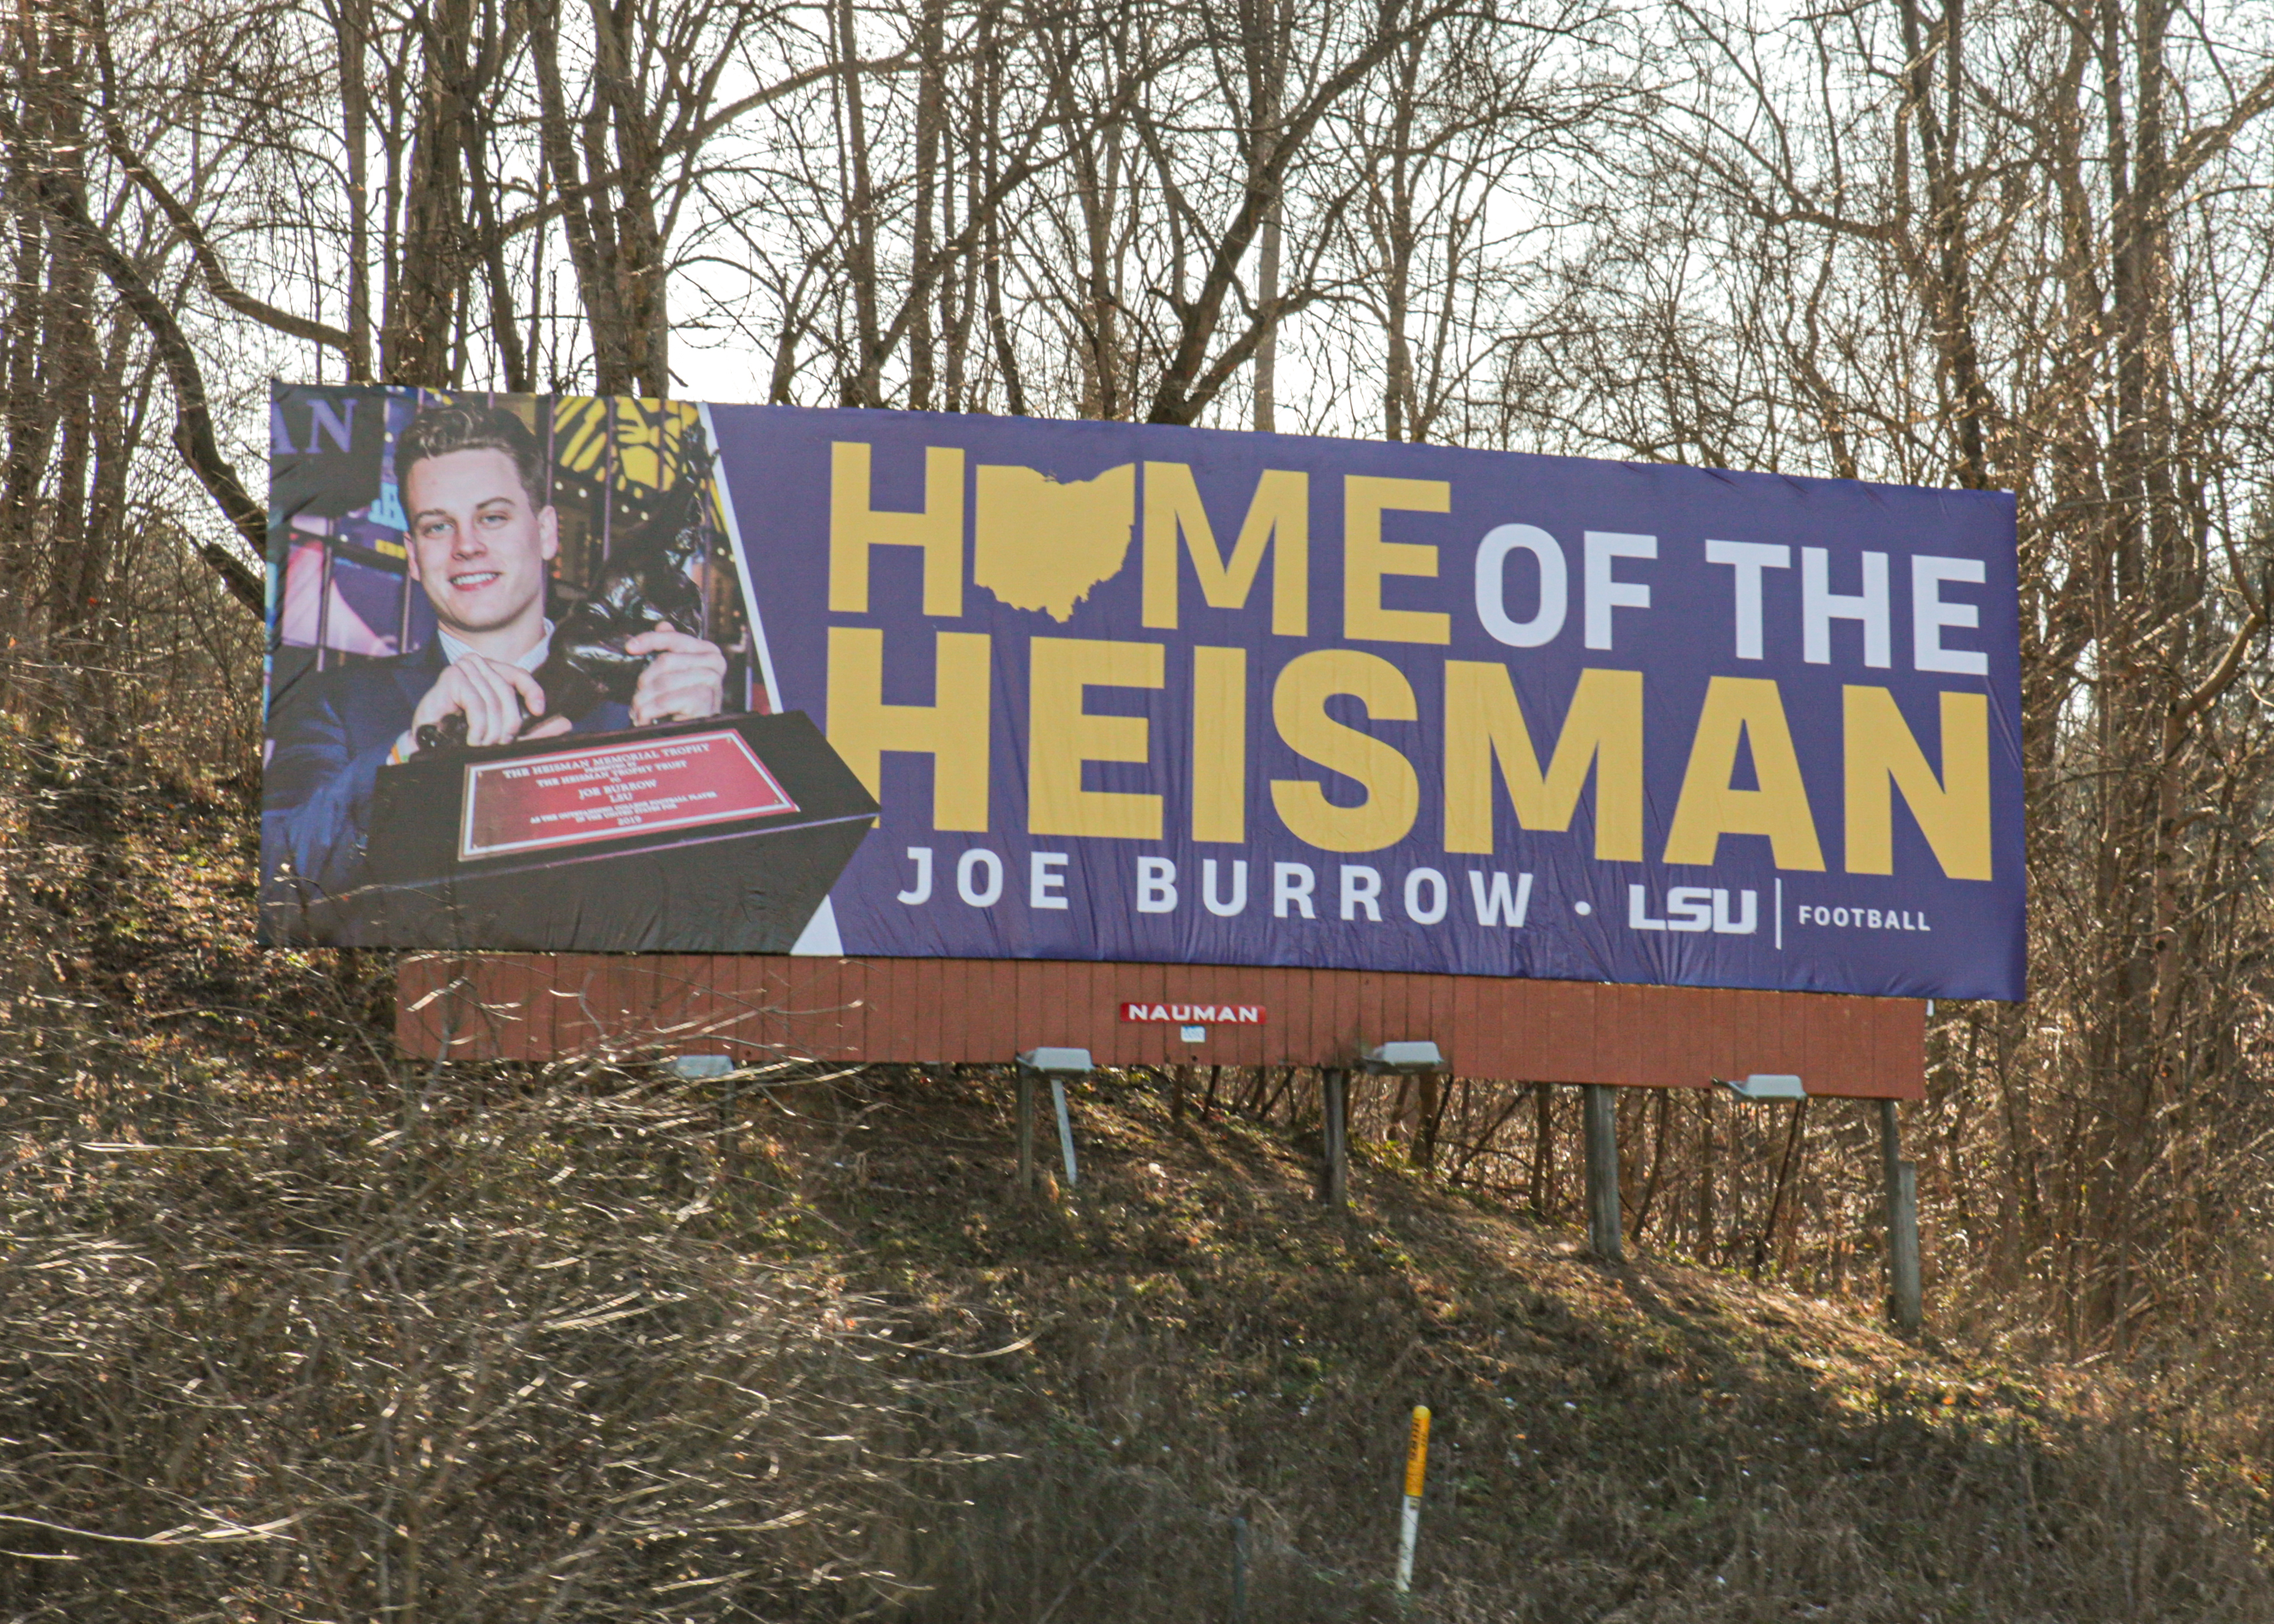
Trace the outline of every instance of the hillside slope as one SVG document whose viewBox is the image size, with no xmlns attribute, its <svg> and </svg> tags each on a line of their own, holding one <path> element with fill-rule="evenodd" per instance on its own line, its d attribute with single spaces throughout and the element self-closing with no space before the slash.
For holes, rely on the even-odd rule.
<svg viewBox="0 0 2274 1624">
<path fill-rule="evenodd" d="M 1009 1079 L 907 1073 L 880 1079 L 816 1195 L 873 1289 L 941 1314 L 975 1313 L 1035 1342 L 990 1365 L 983 1413 L 1028 1457 L 1023 1492 L 1006 1477 L 981 1568 L 959 1575 L 955 1538 L 922 1575 L 957 1596 L 1010 1583 L 999 1606 L 937 1617 L 1039 1617 L 1081 1562 L 1058 1617 L 1225 1618 L 1231 1600 L 1231 1513 L 1269 1532 L 1274 1554 L 1251 1587 L 1253 1616 L 1299 1618 L 1373 1611 L 1392 1568 L 1406 1412 L 1430 1404 L 1436 1434 L 1414 1598 L 1420 1615 L 1452 1620 L 2129 1620 L 2274 1617 L 2274 1592 L 2254 1552 L 2265 1506 L 2237 1471 L 2186 1455 L 2171 1437 L 2090 1421 L 2021 1374 L 1908 1344 L 1878 1330 L 1856 1305 L 1831 1305 L 1661 1258 L 1606 1268 L 1583 1253 L 1578 1233 L 1460 1199 L 1392 1167 L 1361 1166 L 1347 1217 L 1318 1206 L 1306 1149 L 1237 1121 L 1173 1123 L 1154 1088 L 1109 1078 L 1078 1093 L 1081 1186 L 1046 1201 L 1009 1199 Z"/>
</svg>

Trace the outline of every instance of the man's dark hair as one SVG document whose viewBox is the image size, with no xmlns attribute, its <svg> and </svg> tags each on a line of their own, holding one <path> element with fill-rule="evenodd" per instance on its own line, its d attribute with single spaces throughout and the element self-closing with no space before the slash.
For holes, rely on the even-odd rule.
<svg viewBox="0 0 2274 1624">
<path fill-rule="evenodd" d="M 430 407 L 419 412 L 406 428 L 395 448 L 395 469 L 398 487 L 406 483 L 410 469 L 418 461 L 468 450 L 499 450 L 509 455 L 532 508 L 545 505 L 544 457 L 531 432 L 513 412 L 473 403 Z"/>
</svg>

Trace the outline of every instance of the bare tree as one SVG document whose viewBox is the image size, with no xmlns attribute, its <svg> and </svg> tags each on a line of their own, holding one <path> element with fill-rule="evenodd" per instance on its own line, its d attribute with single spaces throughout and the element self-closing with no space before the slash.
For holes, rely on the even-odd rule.
<svg viewBox="0 0 2274 1624">
<path fill-rule="evenodd" d="M 2039 989 L 2026 1007 L 1944 1012 L 1969 1037 L 1939 1096 L 1970 1126 L 1954 1155 L 1996 1159 L 2010 1199 L 1982 1232 L 2022 1237 L 1996 1262 L 2041 1284 L 2075 1341 L 2130 1340 L 2199 1305 L 2223 1207 L 2263 1171 L 2244 1151 L 2267 1124 L 2231 1109 L 2262 1004 L 2245 970 L 2265 950 L 2254 811 L 2267 793 L 2267 732 L 2254 684 L 2263 669 L 2270 530 L 2266 352 L 2273 282 L 2263 189 L 2245 179 L 2266 157 L 2274 73 L 2220 23 L 2146 3 L 2079 13 L 2031 5 L 1979 14 L 1902 1 L 1770 27 L 1689 5 L 1657 66 L 1679 90 L 1655 97 L 1604 164 L 1608 189 L 1561 316 L 1557 361 L 1528 357 L 1518 412 L 1573 426 L 1584 418 L 1629 453 L 2017 491 L 2022 505 L 2026 739 Z M 1999 1109 L 1968 1109 L 1984 1087 Z"/>
</svg>

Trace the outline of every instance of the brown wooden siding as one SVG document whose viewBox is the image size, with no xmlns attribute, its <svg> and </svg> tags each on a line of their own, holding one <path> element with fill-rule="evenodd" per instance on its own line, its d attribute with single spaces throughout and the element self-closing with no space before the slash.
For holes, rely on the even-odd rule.
<svg viewBox="0 0 2274 1624">
<path fill-rule="evenodd" d="M 1751 1071 L 1797 1072 L 1813 1094 L 1915 1099 L 1924 1095 L 1924 1005 L 1917 1000 L 1311 969 L 944 959 L 835 959 L 756 956 L 407 955 L 399 972 L 397 1041 L 418 1056 L 539 1060 L 609 1045 L 874 1063 L 1001 1063 L 1037 1044 L 1088 1048 L 1099 1064 L 1339 1064 L 1384 1040 L 1433 1039 L 1457 1075 L 1512 1080 L 1690 1087 Z M 1205 1043 L 1184 1044 L 1175 1026 L 1122 1023 L 1119 1005 L 1137 1002 L 1264 1004 L 1263 1026 L 1209 1026 Z"/>
</svg>

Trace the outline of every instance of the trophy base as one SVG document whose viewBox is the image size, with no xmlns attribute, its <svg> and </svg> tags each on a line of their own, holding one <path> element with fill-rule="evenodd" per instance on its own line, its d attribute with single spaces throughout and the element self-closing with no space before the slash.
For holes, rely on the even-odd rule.
<svg viewBox="0 0 2274 1624">
<path fill-rule="evenodd" d="M 576 735 L 416 759 L 381 770 L 374 797 L 364 885 L 307 906 L 271 906 L 268 922 L 273 939 L 312 944 L 522 951 L 787 952 L 872 825 L 878 807 L 803 713 L 714 718 L 612 733 Z"/>
</svg>

